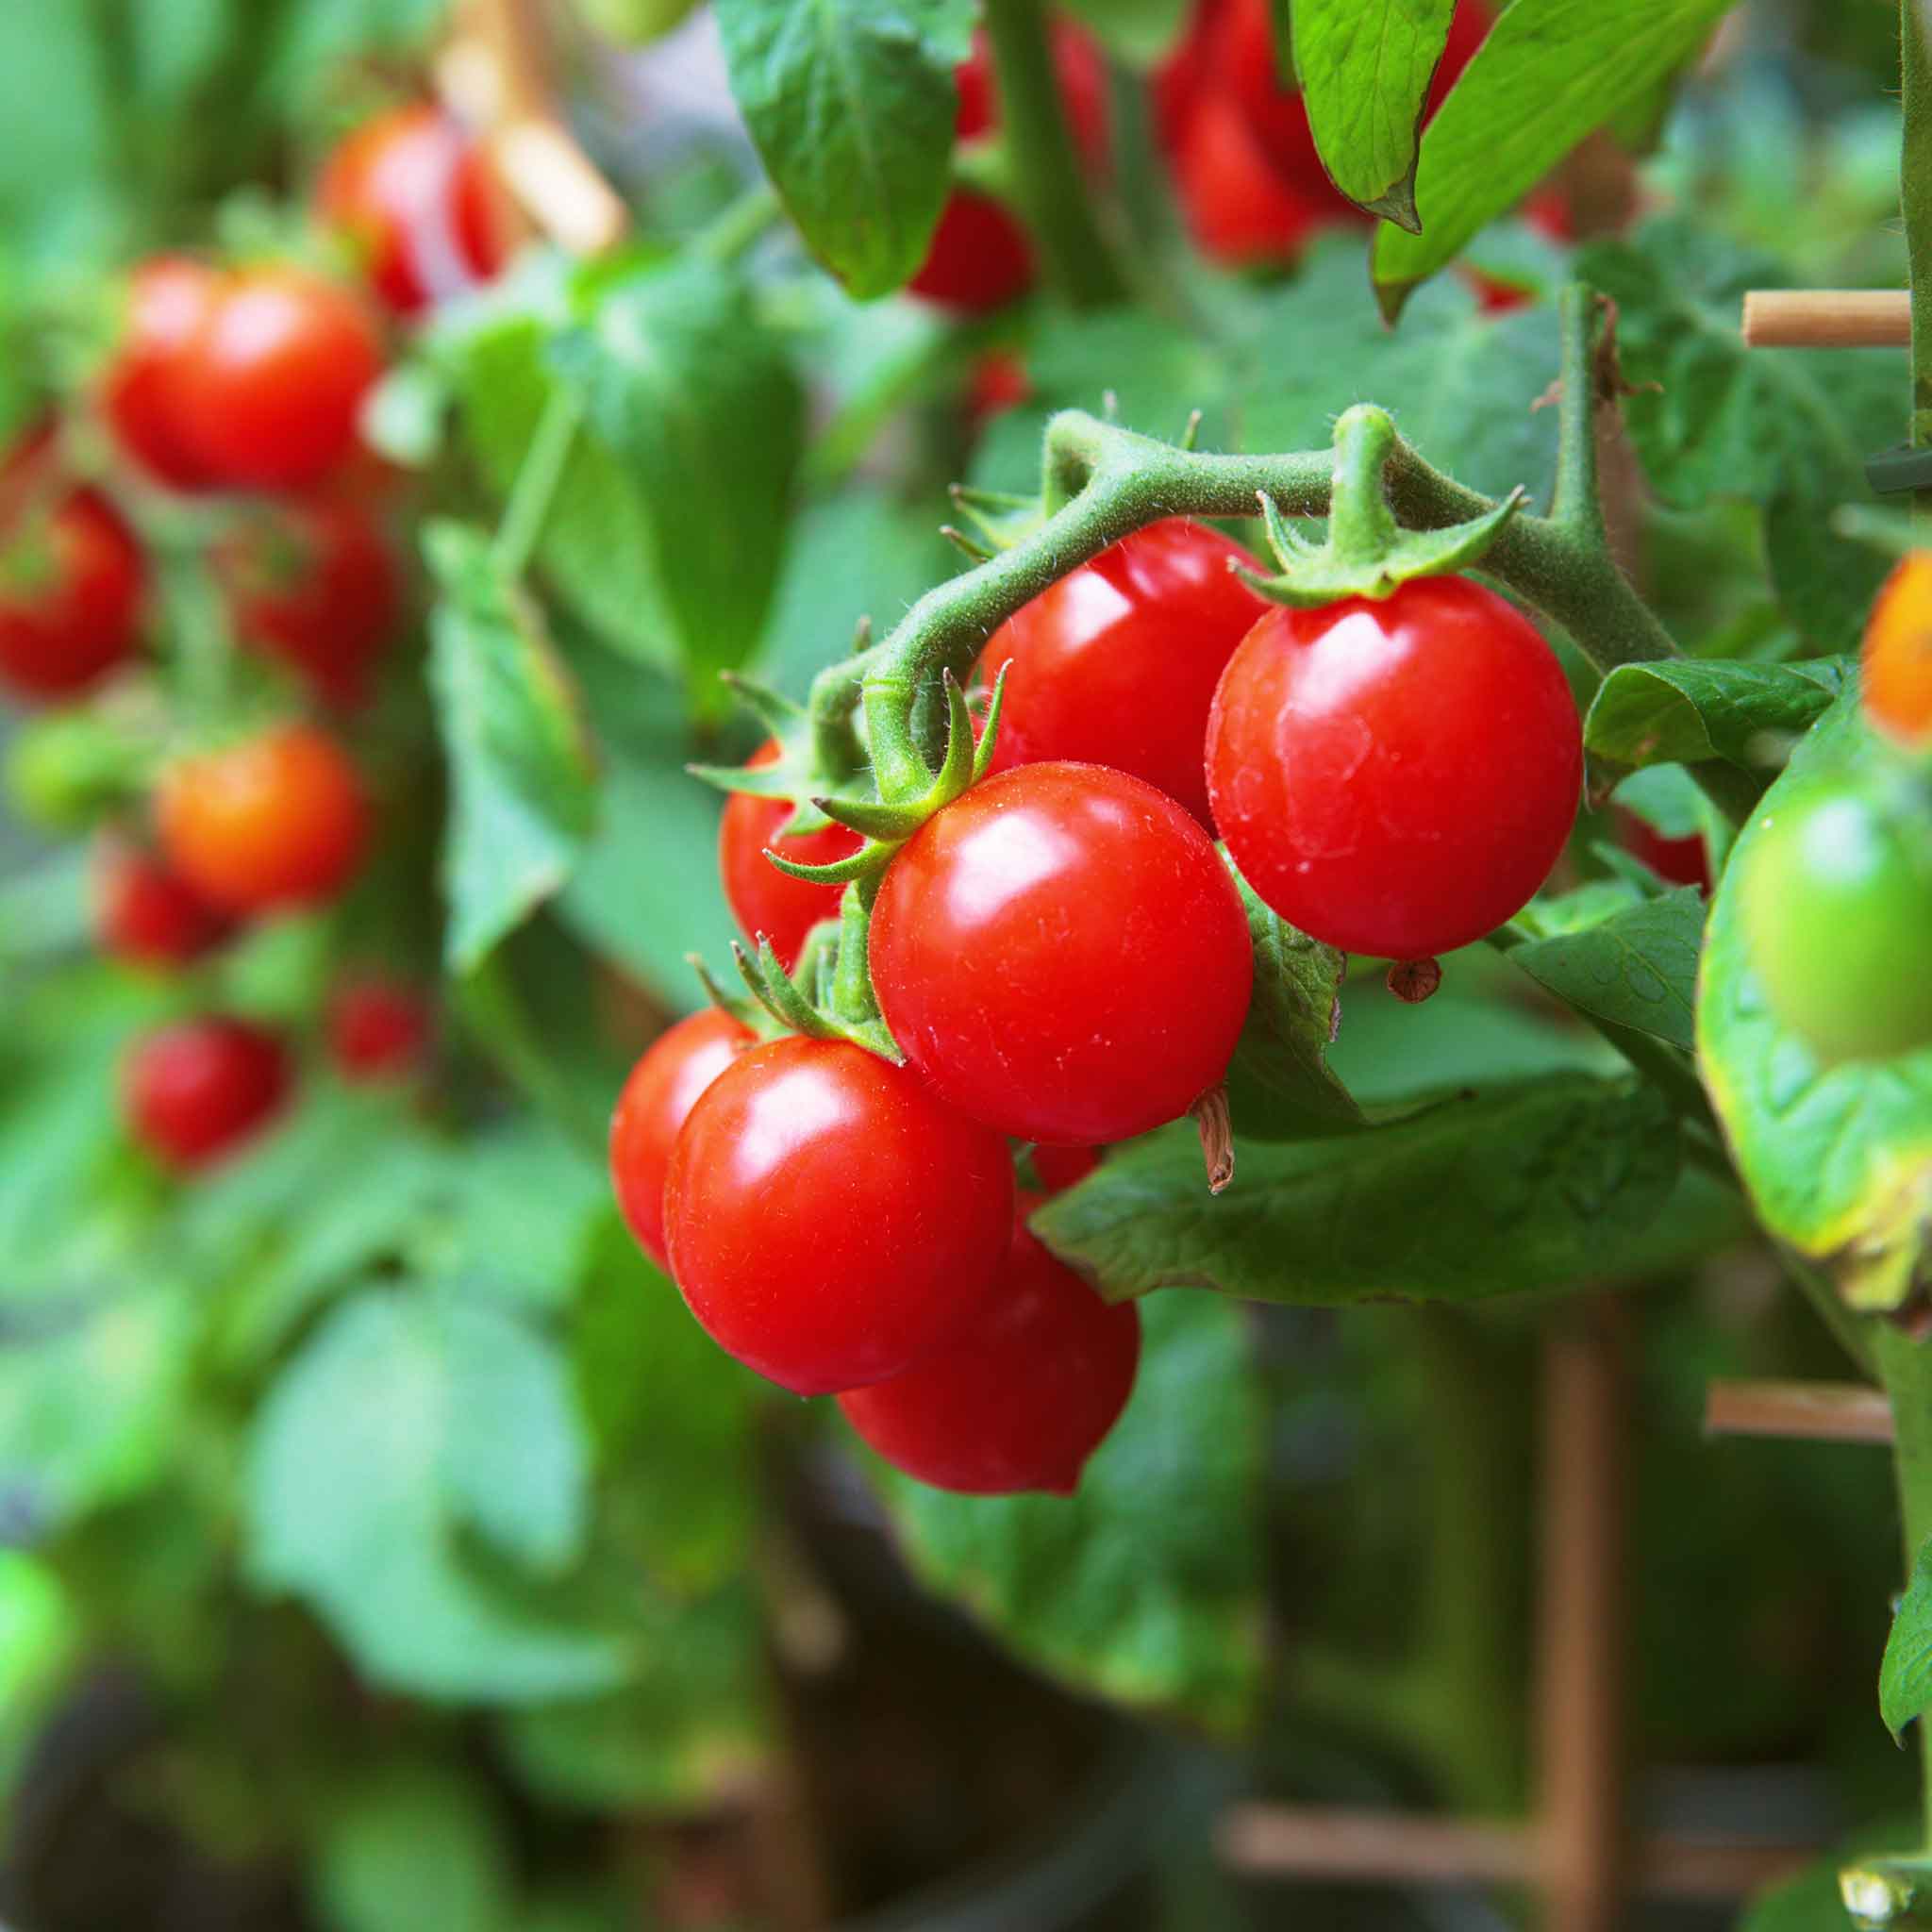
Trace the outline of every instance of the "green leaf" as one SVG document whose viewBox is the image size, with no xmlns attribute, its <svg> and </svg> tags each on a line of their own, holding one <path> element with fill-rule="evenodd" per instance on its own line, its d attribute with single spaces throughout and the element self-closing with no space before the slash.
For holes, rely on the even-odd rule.
<svg viewBox="0 0 1932 1932">
<path fill-rule="evenodd" d="M 1291 1139 L 1298 1132 L 1330 1132 L 1365 1124 L 1361 1110 L 1325 1058 L 1340 1027 L 1341 986 L 1346 973 L 1346 956 L 1307 937 L 1283 921 L 1255 894 L 1230 860 L 1229 867 L 1243 898 L 1255 957 L 1255 987 L 1246 1022 L 1226 1076 L 1237 1135 Z"/>
<path fill-rule="evenodd" d="M 625 1661 L 618 1635 L 543 1613 L 506 1574 L 487 1574 L 466 1555 L 462 1536 L 472 1530 L 525 1568 L 551 1569 L 576 1547 L 584 1525 L 584 1452 L 560 1365 L 547 1345 L 501 1311 L 442 1298 L 367 1293 L 337 1308 L 275 1381 L 254 1424 L 245 1489 L 246 1570 L 260 1587 L 300 1594 L 318 1612 L 373 1683 L 430 1699 L 521 1704 L 599 1692 L 622 1681 Z M 489 1443 L 495 1404 L 516 1419 L 499 1446 Z"/>
<path fill-rule="evenodd" d="M 1203 1295 L 1156 1296 L 1142 1307 L 1143 1348 L 1137 1389 L 1120 1422 L 1088 1464 L 1075 1497 L 966 1498 L 874 1468 L 911 1566 L 928 1587 L 969 1607 L 1025 1657 L 1112 1701 L 1174 1709 L 1225 1731 L 1241 1725 L 1257 1694 L 1261 1656 L 1262 1589 L 1259 1526 L 1263 1414 L 1241 1311 Z"/>
<path fill-rule="evenodd" d="M 1144 70 L 1157 66 L 1179 41 L 1190 17 L 1190 0 L 1067 0 L 1066 11 L 1082 19 L 1111 51 L 1126 63 Z"/>
<path fill-rule="evenodd" d="M 1897 1605 L 1880 1666 L 1879 1695 L 1881 1716 L 1896 1740 L 1902 1742 L 1906 1726 L 1932 1707 L 1932 1538 L 1928 1538 L 1918 1550 L 1907 1589 Z"/>
<path fill-rule="evenodd" d="M 759 1606 L 742 1574 L 687 1604 L 635 1591 L 629 1599 L 628 1636 L 640 1656 L 635 1683 L 612 1696 L 509 1712 L 501 1722 L 500 1734 L 520 1777 L 539 1795 L 558 1805 L 606 1811 L 700 1810 L 742 1790 L 769 1747 Z"/>
<path fill-rule="evenodd" d="M 1658 897 L 1641 900 L 1581 931 L 1539 939 L 1510 949 L 1509 959 L 1558 998 L 1596 1018 L 1649 1034 L 1688 1051 L 1692 1047 L 1695 978 L 1705 917 L 1702 896 L 1694 887 L 1685 887 Z"/>
<path fill-rule="evenodd" d="M 431 620 L 431 686 L 452 778 L 453 803 L 443 860 L 444 886 L 451 908 L 444 955 L 453 972 L 468 972 L 567 879 L 591 831 L 597 806 L 595 775 L 573 690 L 530 606 L 494 567 L 483 534 L 461 525 L 432 525 L 425 544 L 441 591 Z"/>
<path fill-rule="evenodd" d="M 1444 49 L 1456 0 L 1292 0 L 1291 14 L 1296 66 L 1315 142 L 1324 165 L 1341 192 L 1368 210 L 1411 230 L 1419 230 L 1414 196 L 1417 144 L 1429 86 Z"/>
<path fill-rule="evenodd" d="M 784 552 L 792 485 L 804 444 L 804 395 L 780 338 L 760 323 L 748 288 L 736 275 L 690 260 L 674 268 L 633 275 L 601 290 L 591 322 L 558 338 L 551 346 L 552 362 L 583 397 L 591 425 L 628 469 L 645 513 L 647 552 L 668 622 L 700 703 L 713 700 L 711 674 L 742 663 L 761 633 Z"/>
<path fill-rule="evenodd" d="M 84 845 L 69 844 L 0 881 L 0 965 L 80 950 L 92 934 L 93 921 L 89 891 L 90 858 Z"/>
<path fill-rule="evenodd" d="M 953 71 L 967 56 L 976 10 L 970 0 L 721 0 L 716 10 L 734 95 L 775 188 L 811 252 L 861 300 L 887 293 L 908 281 L 920 267 L 949 188 L 957 98 Z"/>
<path fill-rule="evenodd" d="M 574 439 L 538 544 L 537 565 L 569 608 L 605 644 L 626 657 L 675 670 L 678 650 L 652 564 L 649 522 L 635 478 L 591 425 L 581 425 Z M 559 381 L 544 358 L 551 319 L 512 310 L 466 330 L 450 350 L 465 437 L 499 498 L 507 498 Z"/>
<path fill-rule="evenodd" d="M 1863 459 L 1896 441 L 1900 413 L 1897 373 L 1885 357 L 1850 357 L 1829 350 L 1757 350 L 1747 348 L 1738 326 L 1742 294 L 1749 289 L 1785 286 L 1791 277 L 1776 259 L 1729 242 L 1707 225 L 1669 217 L 1646 224 L 1632 239 L 1595 242 L 1579 257 L 1576 272 L 1617 301 L 1624 374 L 1637 387 L 1624 406 L 1630 435 L 1653 489 L 1672 508 L 1697 509 L 1712 498 L 1731 495 L 1765 508 L 1768 561 L 1778 600 L 1817 644 L 1833 651 L 1849 650 L 1886 566 L 1877 553 L 1831 530 L 1830 514 L 1840 503 L 1870 502 Z"/>
<path fill-rule="evenodd" d="M 1932 1048 L 1881 1062 L 1850 1062 L 1827 1069 L 1774 1013 L 1753 969 L 1744 925 L 1743 889 L 1756 843 L 1774 816 L 1870 776 L 1877 749 L 1851 686 L 1804 738 L 1738 841 L 1712 902 L 1696 1013 L 1699 1064 L 1740 1174 L 1769 1232 L 1811 1256 L 1833 1258 L 1842 1292 L 1857 1305 L 1895 1307 L 1909 1291 L 1925 1247 L 1924 1198 L 1932 1178 Z"/>
<path fill-rule="evenodd" d="M 1417 233 L 1383 222 L 1374 241 L 1374 277 L 1378 300 L 1391 319 L 1400 313 L 1413 287 L 1440 271 L 1490 222 L 1516 205 L 1589 133 L 1653 92 L 1664 79 L 1693 58 L 1730 0 L 1515 0 L 1502 13 L 1423 135 L 1416 175 Z"/>
<path fill-rule="evenodd" d="M 481 1781 L 451 1763 L 397 1763 L 358 1781 L 328 1817 L 315 1848 L 309 1881 L 318 1915 L 331 1932 L 395 1932 L 404 1925 L 442 1932 L 510 1932 L 517 1922 L 514 1877 L 508 1859 L 505 1829 Z"/>
<path fill-rule="evenodd" d="M 1451 279 L 1419 293 L 1407 327 L 1395 333 L 1380 326 L 1370 293 L 1362 285 L 1359 242 L 1343 235 L 1318 243 L 1297 279 L 1256 303 L 1237 403 L 1241 448 L 1255 451 L 1324 447 L 1331 440 L 1338 398 L 1369 397 L 1390 410 L 1403 435 L 1435 465 L 1498 500 L 1519 485 L 1546 504 L 1555 479 L 1556 411 L 1532 408 L 1559 371 L 1556 311 L 1546 305 L 1498 317 L 1483 314 L 1472 291 Z"/>
<path fill-rule="evenodd" d="M 1234 1184 L 1219 1198 L 1208 1194 L 1191 1125 L 1165 1129 L 1119 1150 L 1077 1189 L 1048 1203 L 1034 1219 L 1041 1236 L 1118 1301 L 1169 1286 L 1205 1287 L 1247 1299 L 1318 1306 L 1393 1298 L 1470 1301 L 1498 1294 L 1602 1282 L 1617 1274 L 1620 1247 L 1636 1241 L 1669 1195 L 1677 1174 L 1678 1148 L 1672 1114 L 1655 1090 L 1572 1074 L 1447 1102 L 1405 1121 L 1338 1140 L 1241 1145 Z"/>
<path fill-rule="evenodd" d="M 1844 685 L 1846 665 L 1830 659 L 1780 664 L 1691 659 L 1619 666 L 1601 684 L 1585 721 L 1585 746 L 1596 758 L 1611 764 L 1633 767 L 1722 759 L 1761 776 L 1780 769 L 1792 744 L 1829 706 Z"/>
</svg>

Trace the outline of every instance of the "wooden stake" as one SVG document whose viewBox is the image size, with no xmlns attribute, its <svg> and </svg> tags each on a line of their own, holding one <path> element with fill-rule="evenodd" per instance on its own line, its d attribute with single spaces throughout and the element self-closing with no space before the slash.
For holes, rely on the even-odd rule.
<svg viewBox="0 0 1932 1932">
<path fill-rule="evenodd" d="M 1752 347 L 1905 347 L 1910 342 L 1909 295 L 1906 291 L 1752 291 L 1743 297 L 1742 332 L 1745 344 Z"/>
<path fill-rule="evenodd" d="M 1884 1391 L 1858 1383 L 1713 1382 L 1707 1390 L 1705 1421 L 1706 1434 L 1724 1434 L 1851 1443 L 1884 1444 L 1893 1441 L 1893 1418 Z"/>
<path fill-rule="evenodd" d="M 1626 1885 L 1623 1713 L 1627 1624 L 1625 1542 L 1626 1384 L 1619 1310 L 1605 1299 L 1552 1331 L 1544 1345 L 1543 1481 L 1538 1694 L 1541 1793 L 1539 1829 L 1544 1924 L 1550 1932 L 1611 1932 L 1622 1921 Z"/>
</svg>

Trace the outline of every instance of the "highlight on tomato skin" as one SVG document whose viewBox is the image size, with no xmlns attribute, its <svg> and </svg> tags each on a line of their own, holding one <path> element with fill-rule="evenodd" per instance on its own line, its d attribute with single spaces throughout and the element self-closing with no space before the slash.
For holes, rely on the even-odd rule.
<svg viewBox="0 0 1932 1932">
<path fill-rule="evenodd" d="M 681 1019 L 652 1043 L 632 1068 L 614 1108 L 608 1136 L 608 1169 L 619 1208 L 631 1233 L 658 1267 L 668 1272 L 670 1264 L 664 1231 L 664 1191 L 673 1145 L 699 1097 L 738 1055 L 755 1042 L 755 1035 L 732 1015 L 713 1006 Z"/>
<path fill-rule="evenodd" d="M 1234 576 L 1231 565 L 1261 566 L 1243 547 L 1202 523 L 1174 517 L 1147 525 L 1058 580 L 995 630 L 980 659 L 980 676 L 991 685 L 1004 665 L 1008 674 L 993 770 L 1048 760 L 1071 760 L 1110 766 L 1163 790 L 1212 831 L 1203 748 L 1212 696 L 1225 663 L 1266 607 Z"/>
<path fill-rule="evenodd" d="M 1024 1224 L 1032 1201 L 1023 1196 L 1008 1255 L 983 1312 L 946 1346 L 898 1376 L 839 1396 L 839 1407 L 855 1432 L 886 1461 L 917 1480 L 958 1493 L 987 1495 L 1039 1491 L 1069 1497 L 1076 1491 L 1083 1467 L 1112 1428 L 1131 1395 L 1141 1353 L 1139 1307 L 1132 1302 L 1110 1306 L 1039 1241 Z"/>
<path fill-rule="evenodd" d="M 878 890 L 870 929 L 871 972 L 884 1020 L 908 1060 L 949 1104 L 1015 1140 L 1087 1146 L 1128 1138 L 1181 1116 L 1221 1080 L 1246 1016 L 1255 971 L 1247 922 L 1237 889 L 1204 830 L 1180 804 L 1143 781 L 1101 766 L 1051 760 L 991 775 L 934 815 L 894 857 Z"/>
<path fill-rule="evenodd" d="M 864 840 L 846 827 L 831 824 L 813 832 L 781 836 L 779 829 L 793 812 L 794 802 L 735 792 L 727 798 L 720 824 L 718 851 L 721 878 L 728 905 L 744 937 L 755 944 L 760 938 L 770 941 L 782 967 L 791 969 L 813 925 L 838 916 L 842 887 L 797 879 L 778 870 L 765 855 L 772 849 L 796 864 L 830 864 L 858 851 Z M 766 741 L 747 762 L 754 767 L 769 765 L 779 756 L 776 741 Z"/>
<path fill-rule="evenodd" d="M 700 1095 L 674 1143 L 662 1201 L 671 1274 L 693 1316 L 721 1347 L 758 1374 L 799 1395 L 829 1394 L 886 1379 L 946 1344 L 982 1308 L 1009 1246 L 1015 1187 L 1006 1139 L 949 1107 L 917 1073 L 850 1043 L 790 1035 L 741 1053 Z"/>
<path fill-rule="evenodd" d="M 292 1085 L 293 1068 L 277 1036 L 248 1021 L 226 1015 L 209 1015 L 160 1027 L 142 1038 L 130 1051 L 124 1072 L 123 1099 L 128 1124 L 137 1141 L 164 1166 L 184 1174 L 205 1170 L 235 1155 L 254 1141 L 284 1106 Z"/>
<path fill-rule="evenodd" d="M 1401 961 L 1438 956 L 1476 941 L 1512 917 L 1541 885 L 1567 841 L 1582 795 L 1581 725 L 1564 672 L 1540 632 L 1507 601 L 1466 578 L 1413 578 L 1382 602 L 1355 597 L 1313 609 L 1272 608 L 1231 658 L 1215 699 L 1207 744 L 1215 824 L 1243 877 L 1261 899 L 1297 929 L 1343 951 Z"/>
<path fill-rule="evenodd" d="M 1868 617 L 1861 651 L 1861 698 L 1866 714 L 1875 727 L 1902 745 L 1915 749 L 1932 745 L 1932 550 L 1915 550 L 1900 559 L 1882 586 Z"/>
<path fill-rule="evenodd" d="M 209 954 L 227 941 L 235 931 L 234 923 L 171 870 L 157 852 L 125 833 L 108 831 L 97 839 L 92 866 L 95 928 L 102 950 L 128 964 L 158 971 L 175 971 Z"/>
</svg>

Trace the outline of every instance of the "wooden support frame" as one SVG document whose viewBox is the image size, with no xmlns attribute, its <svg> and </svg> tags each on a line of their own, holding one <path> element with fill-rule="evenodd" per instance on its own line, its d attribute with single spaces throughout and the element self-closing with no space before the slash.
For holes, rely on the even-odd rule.
<svg viewBox="0 0 1932 1932">
<path fill-rule="evenodd" d="M 1906 291 L 1751 291 L 1743 297 L 1741 329 L 1747 347 L 1907 347 L 1910 341 L 1909 295 Z"/>
</svg>

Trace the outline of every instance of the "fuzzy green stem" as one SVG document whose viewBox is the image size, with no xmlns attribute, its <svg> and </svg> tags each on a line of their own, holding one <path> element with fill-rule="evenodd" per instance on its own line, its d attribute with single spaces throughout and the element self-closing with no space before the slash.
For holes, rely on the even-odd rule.
<svg viewBox="0 0 1932 1932">
<path fill-rule="evenodd" d="M 737 261 L 767 233 L 780 215 L 782 207 L 776 192 L 769 185 L 762 182 L 745 191 L 723 208 L 718 215 L 692 239 L 691 250 L 706 259 L 724 265 Z"/>
<path fill-rule="evenodd" d="M 1589 286 L 1575 281 L 1565 286 L 1557 297 L 1563 375 L 1558 392 L 1559 432 L 1557 469 L 1550 515 L 1553 523 L 1585 541 L 1600 544 L 1606 540 L 1596 447 L 1596 411 L 1599 406 L 1598 358 L 1609 311 L 1604 300 Z"/>
<path fill-rule="evenodd" d="M 1098 308 L 1119 303 L 1126 291 L 1097 225 L 1062 107 L 1042 0 L 986 0 L 984 18 L 997 80 L 1012 192 L 1036 242 L 1046 281 L 1063 299 L 1075 308 Z"/>
<path fill-rule="evenodd" d="M 1879 1375 L 1890 1400 L 1895 1435 L 1894 1455 L 1904 1539 L 1905 1570 L 1908 1574 L 1920 1548 L 1932 1534 L 1932 1348 L 1894 1323 L 1881 1319 L 1872 1324 L 1874 1345 Z M 1922 1754 L 1923 1851 L 1932 1853 L 1932 1725 L 1923 1721 L 1918 1725 Z"/>
<path fill-rule="evenodd" d="M 1328 547 L 1338 560 L 1372 565 L 1386 556 L 1397 540 L 1398 528 L 1384 493 L 1384 472 L 1397 441 L 1393 419 L 1374 405 L 1356 405 L 1342 414 L 1336 425 Z"/>
<path fill-rule="evenodd" d="M 519 470 L 493 544 L 492 558 L 508 577 L 518 577 L 527 569 L 545 526 L 582 418 L 582 404 L 574 392 L 558 387 L 547 400 Z"/>
<path fill-rule="evenodd" d="M 1910 295 L 1912 400 L 1909 438 L 1914 448 L 1932 446 L 1932 30 L 1921 0 L 1901 0 L 1901 69 L 1904 129 L 1901 163 L 1901 206 L 1907 248 Z M 1914 506 L 1919 514 L 1926 512 L 1932 492 L 1920 491 Z"/>
</svg>

